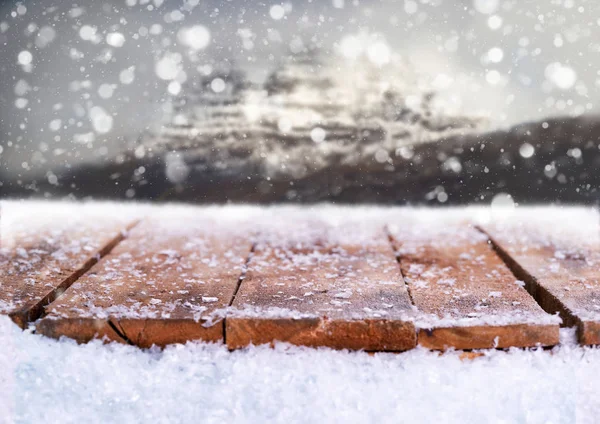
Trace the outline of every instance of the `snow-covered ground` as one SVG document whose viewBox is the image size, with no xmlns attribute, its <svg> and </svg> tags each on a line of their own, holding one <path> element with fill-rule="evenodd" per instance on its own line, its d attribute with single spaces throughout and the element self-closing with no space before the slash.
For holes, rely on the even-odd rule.
<svg viewBox="0 0 600 424">
<path fill-rule="evenodd" d="M 193 343 L 171 346 L 164 350 L 141 351 L 135 347 L 97 342 L 79 346 L 69 340 L 56 341 L 20 330 L 5 317 L 0 318 L 0 422 L 78 422 L 286 422 L 463 422 L 592 423 L 600 412 L 600 350 L 565 344 L 551 351 L 531 350 L 493 351 L 473 360 L 460 361 L 458 353 L 439 354 L 420 349 L 401 354 L 370 354 L 300 348 L 281 345 L 275 348 L 255 347 L 230 353 L 222 346 Z"/>
</svg>

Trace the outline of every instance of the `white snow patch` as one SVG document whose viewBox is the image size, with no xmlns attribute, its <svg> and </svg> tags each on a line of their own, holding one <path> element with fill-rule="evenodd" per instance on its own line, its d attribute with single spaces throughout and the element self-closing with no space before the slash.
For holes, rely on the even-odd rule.
<svg viewBox="0 0 600 424">
<path fill-rule="evenodd" d="M 573 346 L 577 346 L 577 327 L 563 327 L 565 328 L 560 328 L 559 332 L 559 336 L 560 344 L 563 345 Z"/>
<path fill-rule="evenodd" d="M 428 329 L 450 327 L 491 326 L 504 326 L 516 324 L 547 325 L 558 324 L 563 323 L 559 315 L 554 315 L 522 312 L 518 311 L 511 311 L 510 313 L 493 315 L 485 312 L 480 313 L 476 312 L 470 313 L 468 317 L 460 317 L 452 316 L 442 317 L 432 314 L 427 314 L 421 313 L 416 315 L 414 322 L 416 327 L 420 329 Z"/>
<path fill-rule="evenodd" d="M 203 296 L 202 299 L 202 301 L 206 303 L 211 303 L 219 301 L 217 297 L 211 297 Z"/>
<path fill-rule="evenodd" d="M 565 346 L 550 351 L 534 350 L 487 351 L 482 357 L 461 362 L 458 351 L 441 354 L 420 349 L 401 354 L 351 352 L 301 348 L 278 344 L 274 349 L 264 346 L 229 352 L 225 346 L 196 343 L 170 346 L 164 350 L 140 350 L 131 346 L 116 344 L 103 345 L 99 340 L 82 346 L 68 340 L 58 341 L 20 331 L 7 317 L 0 317 L 0 409 L 6 422 L 223 422 L 332 422 L 344 417 L 345 422 L 397 423 L 400 416 L 404 422 L 454 422 L 467 423 L 494 422 L 594 422 L 600 410 L 599 390 L 600 349 Z"/>
<path fill-rule="evenodd" d="M 242 308 L 228 307 L 230 308 L 224 308 L 215 312 L 219 315 L 237 318 L 252 318 L 275 319 L 286 318 L 296 320 L 311 318 L 318 318 L 317 315 L 309 313 L 304 313 L 294 310 L 278 307 L 272 307 L 264 308 L 247 305 Z"/>
</svg>

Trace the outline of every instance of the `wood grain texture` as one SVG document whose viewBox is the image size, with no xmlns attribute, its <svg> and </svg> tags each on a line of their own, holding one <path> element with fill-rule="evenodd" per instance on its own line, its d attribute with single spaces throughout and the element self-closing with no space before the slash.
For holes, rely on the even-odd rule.
<svg viewBox="0 0 600 424">
<path fill-rule="evenodd" d="M 490 236 L 497 250 L 519 278 L 526 282 L 527 288 L 546 311 L 560 313 L 565 326 L 577 326 L 580 344 L 593 345 L 600 344 L 600 231 L 598 214 L 591 209 L 566 208 L 561 210 L 538 209 L 493 222 L 482 227 Z"/>
<path fill-rule="evenodd" d="M 38 332 L 55 338 L 66 336 L 82 343 L 97 338 L 145 347 L 197 340 L 225 343 L 230 349 L 281 341 L 303 346 L 374 351 L 403 351 L 419 345 L 433 350 L 550 346 L 558 343 L 559 321 L 552 313 L 559 312 L 566 326 L 577 326 L 581 344 L 600 344 L 600 219 L 596 211 L 584 208 L 519 208 L 503 220 L 488 210 L 485 216 L 493 218 L 478 229 L 467 222 L 481 215 L 465 208 L 445 210 L 317 207 L 221 208 L 122 206 L 101 203 L 69 204 L 38 202 L 1 202 L 0 313 L 8 314 L 22 327 L 42 316 L 36 323 Z M 128 233 L 122 231 L 139 221 Z"/>
<path fill-rule="evenodd" d="M 314 222 L 293 222 L 286 231 L 267 229 L 249 262 L 247 274 L 232 305 L 239 310 L 226 319 L 227 346 L 231 348 L 281 341 L 306 346 L 388 351 L 398 351 L 410 349 L 416 345 L 416 332 L 410 316 L 412 308 L 391 247 L 383 230 L 360 222 L 343 222 L 338 225 L 332 225 L 318 220 Z"/>
<path fill-rule="evenodd" d="M 36 328 L 39 333 L 54 338 L 67 337 L 73 339 L 79 343 L 86 343 L 94 339 L 102 339 L 108 342 L 116 342 L 135 345 L 144 348 L 148 348 L 154 345 L 163 347 L 169 344 L 184 343 L 194 340 L 200 340 L 208 342 L 223 342 L 223 326 L 218 324 L 206 327 L 192 319 L 134 319 L 113 317 L 103 318 L 57 318 L 52 315 L 48 318 L 44 318 L 36 324 Z"/>
<path fill-rule="evenodd" d="M 64 207 L 61 203 L 41 202 L 20 203 L 16 202 L 4 202 L 0 205 L 2 217 L 0 260 L 0 313 L 9 315 L 13 321 L 23 328 L 30 322 L 36 320 L 43 312 L 43 307 L 58 297 L 80 276 L 116 245 L 136 222 L 136 213 L 127 208 L 115 208 L 117 213 L 106 214 L 106 209 L 100 205 L 81 204 Z"/>
<path fill-rule="evenodd" d="M 38 324 L 38 331 L 51 337 L 68 336 L 82 342 L 106 336 L 111 340 L 116 336 L 126 342 L 142 347 L 158 346 L 195 340 L 217 342 L 223 340 L 223 324 L 211 318 L 213 314 L 229 305 L 251 248 L 250 237 L 238 222 L 223 223 L 214 215 L 204 215 L 200 212 L 187 209 L 180 213 L 160 214 L 149 217 L 132 230 L 130 236 L 84 276 L 62 297 L 48 308 L 48 316 Z"/>
<path fill-rule="evenodd" d="M 420 329 L 418 333 L 418 345 L 435 350 L 444 350 L 450 347 L 458 349 L 472 349 L 522 347 L 549 346 L 558 344 L 558 325 L 529 323 L 525 324 L 488 325 L 472 326 L 451 326 L 429 329 Z"/>
<path fill-rule="evenodd" d="M 440 215 L 437 222 L 420 221 L 416 215 L 401 223 L 390 227 L 393 240 L 399 254 L 402 272 L 406 281 L 414 304 L 423 315 L 418 324 L 419 328 L 418 344 L 431 349 L 444 349 L 448 348 L 467 349 L 542 346 L 558 344 L 559 338 L 559 325 L 540 308 L 490 246 L 486 237 L 471 226 L 460 222 L 444 223 Z"/>
</svg>

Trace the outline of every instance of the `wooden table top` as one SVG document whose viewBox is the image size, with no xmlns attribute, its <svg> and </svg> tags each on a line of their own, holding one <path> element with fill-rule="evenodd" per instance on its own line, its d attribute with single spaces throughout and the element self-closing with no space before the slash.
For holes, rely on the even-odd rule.
<svg viewBox="0 0 600 424">
<path fill-rule="evenodd" d="M 519 207 L 510 210 L 479 207 L 436 209 L 392 207 L 292 206 L 269 207 L 156 205 L 85 202 L 4 201 L 0 203 L 0 314 L 9 315 L 22 329 L 33 325 L 36 332 L 52 337 L 68 336 L 82 343 L 97 338 L 145 347 L 197 340 L 224 343 L 231 349 L 281 341 L 303 346 L 374 351 L 403 351 L 419 346 L 437 350 L 551 346 L 559 343 L 559 327 L 576 327 L 580 344 L 600 344 L 600 217 L 595 209 L 579 207 Z"/>
</svg>

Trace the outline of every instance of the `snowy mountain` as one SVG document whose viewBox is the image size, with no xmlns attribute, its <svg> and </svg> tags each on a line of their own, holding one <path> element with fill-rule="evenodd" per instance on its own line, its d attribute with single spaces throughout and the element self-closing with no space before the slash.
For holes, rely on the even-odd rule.
<svg viewBox="0 0 600 424">
<path fill-rule="evenodd" d="M 402 60 L 395 58 L 382 66 L 369 60 L 345 61 L 339 57 L 326 57 L 316 49 L 296 55 L 289 55 L 261 86 L 247 81 L 243 72 L 230 63 L 217 66 L 205 75 L 188 79 L 174 99 L 164 125 L 156 131 L 146 131 L 132 144 L 107 161 L 56 170 L 31 182 L 6 184 L 7 192 L 147 199 L 172 199 L 219 202 L 232 201 L 318 201 L 325 200 L 397 203 L 443 203 L 488 202 L 498 193 L 507 194 L 519 201 L 594 201 L 598 195 L 595 169 L 600 163 L 598 144 L 599 122 L 593 118 L 567 118 L 520 125 L 508 130 L 485 131 L 488 122 L 483 118 L 455 115 L 436 102 L 436 93 Z"/>
</svg>

